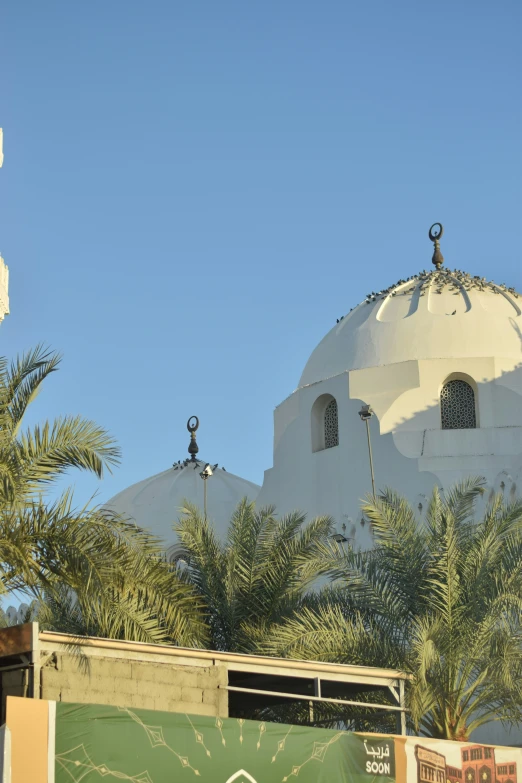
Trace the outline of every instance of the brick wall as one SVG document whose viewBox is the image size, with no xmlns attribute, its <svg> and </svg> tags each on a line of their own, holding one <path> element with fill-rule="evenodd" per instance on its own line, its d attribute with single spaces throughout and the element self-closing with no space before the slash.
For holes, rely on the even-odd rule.
<svg viewBox="0 0 522 783">
<path fill-rule="evenodd" d="M 228 713 L 228 692 L 217 687 L 227 685 L 227 668 L 219 662 L 195 659 L 188 665 L 127 659 L 123 658 L 94 656 L 85 657 L 67 653 L 56 652 L 43 657 L 41 672 L 41 698 L 69 702 L 93 703 L 213 716 L 227 717 Z"/>
</svg>

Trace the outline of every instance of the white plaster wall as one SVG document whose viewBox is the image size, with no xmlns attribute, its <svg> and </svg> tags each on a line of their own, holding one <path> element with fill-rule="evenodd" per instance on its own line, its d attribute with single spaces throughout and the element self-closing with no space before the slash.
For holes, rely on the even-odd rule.
<svg viewBox="0 0 522 783">
<path fill-rule="evenodd" d="M 367 531 L 360 528 L 360 501 L 371 489 L 366 430 L 358 415 L 361 404 L 370 404 L 375 412 L 370 425 L 377 488 L 391 487 L 409 497 L 417 506 L 436 484 L 447 487 L 469 475 L 484 476 L 489 487 L 497 487 L 499 474 L 505 473 L 508 486 L 517 481 L 522 457 L 522 367 L 509 360 L 454 358 L 403 362 L 382 367 L 347 372 L 297 390 L 276 409 L 274 416 L 274 467 L 266 472 L 258 503 L 274 503 L 280 513 L 299 508 L 307 511 L 310 516 L 323 513 L 332 514 L 340 527 L 344 522 L 350 531 L 355 523 L 357 541 L 361 546 L 368 541 Z M 476 390 L 478 428 L 462 430 L 441 430 L 439 396 L 444 380 L 456 374 L 470 379 Z M 317 398 L 328 393 L 337 399 L 339 422 L 339 446 L 318 452 L 312 452 L 312 407 Z"/>
<path fill-rule="evenodd" d="M 9 270 L 2 257 L 0 255 L 0 322 L 4 319 L 5 315 L 9 314 L 9 298 L 8 294 L 9 280 Z"/>
<path fill-rule="evenodd" d="M 257 504 L 274 503 L 279 513 L 285 513 L 297 508 L 305 510 L 309 517 L 321 514 L 328 514 L 334 517 L 339 531 L 349 538 L 355 538 L 356 545 L 364 549 L 371 541 L 367 527 L 361 527 L 360 501 L 371 492 L 371 486 L 366 429 L 358 414 L 361 404 L 361 399 L 349 399 L 349 373 L 344 374 L 296 391 L 275 410 L 274 467 L 265 472 L 265 478 Z M 389 486 L 421 502 L 419 495 L 428 495 L 437 479 L 433 474 L 412 472 L 411 459 L 400 454 L 395 446 L 392 433 L 381 433 L 378 419 L 374 416 L 370 423 L 376 485 L 380 489 Z M 339 446 L 312 453 L 311 434 L 311 413 L 314 402 L 321 394 L 330 394 L 337 400 L 339 423 Z M 344 523 L 347 530 L 341 530 Z"/>
</svg>

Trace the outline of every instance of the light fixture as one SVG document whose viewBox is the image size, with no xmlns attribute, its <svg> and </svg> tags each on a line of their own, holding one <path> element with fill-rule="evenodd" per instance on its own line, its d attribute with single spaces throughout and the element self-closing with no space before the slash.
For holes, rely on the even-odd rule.
<svg viewBox="0 0 522 783">
<path fill-rule="evenodd" d="M 370 405 L 363 405 L 358 413 L 361 419 L 366 425 L 368 447 L 370 468 L 373 498 L 375 499 L 375 485 L 373 463 L 370 434 L 369 425 L 369 421 L 373 415 L 373 411 Z"/>
<path fill-rule="evenodd" d="M 373 410 L 372 410 L 370 405 L 363 405 L 360 411 L 359 410 L 359 415 L 362 421 L 366 421 L 370 419 L 373 415 Z"/>
<path fill-rule="evenodd" d="M 203 480 L 204 488 L 204 516 L 205 522 L 207 519 L 207 481 L 213 474 L 212 470 L 209 463 L 207 463 L 204 468 L 202 472 L 199 473 L 200 478 Z"/>
</svg>

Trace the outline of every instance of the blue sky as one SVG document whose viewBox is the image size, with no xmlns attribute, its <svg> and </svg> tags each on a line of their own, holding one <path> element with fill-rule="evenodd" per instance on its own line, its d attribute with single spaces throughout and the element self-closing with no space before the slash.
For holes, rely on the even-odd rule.
<svg viewBox="0 0 522 783">
<path fill-rule="evenodd" d="M 422 3 L 404 0 L 355 3 L 348 0 L 239 2 L 102 0 L 87 2 L 4 2 L 1 21 L 0 125 L 4 128 L 4 166 L 0 171 L 0 250 L 11 270 L 11 314 L 0 328 L 2 352 L 11 356 L 42 341 L 64 353 L 63 366 L 34 405 L 31 421 L 66 413 L 81 413 L 107 426 L 123 447 L 122 467 L 101 483 L 73 474 L 79 503 L 98 488 L 100 501 L 186 455 L 188 416 L 200 416 L 200 455 L 258 483 L 271 463 L 273 408 L 294 390 L 310 352 L 337 319 L 365 295 L 430 265 L 429 225 L 444 222 L 443 252 L 448 265 L 521 287 L 521 7 L 518 0 Z"/>
</svg>

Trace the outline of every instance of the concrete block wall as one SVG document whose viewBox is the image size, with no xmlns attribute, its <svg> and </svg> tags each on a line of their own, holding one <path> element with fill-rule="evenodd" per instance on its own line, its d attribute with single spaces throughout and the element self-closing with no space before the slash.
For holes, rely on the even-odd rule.
<svg viewBox="0 0 522 783">
<path fill-rule="evenodd" d="M 227 685 L 227 667 L 218 661 L 196 659 L 187 665 L 181 665 L 177 662 L 156 662 L 113 657 L 90 656 L 84 657 L 68 653 L 56 652 L 42 657 L 41 680 L 41 698 L 67 702 L 90 703 L 188 713 L 199 715 L 228 717 L 228 692 L 218 687 Z"/>
</svg>

